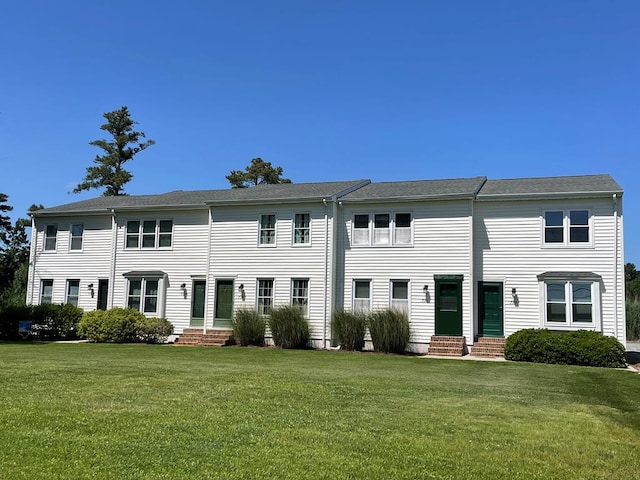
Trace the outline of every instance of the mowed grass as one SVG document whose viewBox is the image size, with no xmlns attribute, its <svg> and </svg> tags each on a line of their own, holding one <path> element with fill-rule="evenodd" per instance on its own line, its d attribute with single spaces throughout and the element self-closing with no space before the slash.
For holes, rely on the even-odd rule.
<svg viewBox="0 0 640 480">
<path fill-rule="evenodd" d="M 640 477 L 640 375 L 626 371 L 579 367 L 428 359 L 387 355 L 247 348 L 185 348 L 166 346 L 65 344 L 0 344 L 0 479 L 204 479 L 208 478 L 339 479 L 628 479 Z"/>
</svg>

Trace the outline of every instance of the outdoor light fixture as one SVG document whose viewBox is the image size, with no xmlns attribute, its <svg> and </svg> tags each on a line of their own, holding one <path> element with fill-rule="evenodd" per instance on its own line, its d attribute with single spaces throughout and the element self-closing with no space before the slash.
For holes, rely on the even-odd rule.
<svg viewBox="0 0 640 480">
<path fill-rule="evenodd" d="M 91 283 L 87 285 L 87 287 L 90 292 L 92 299 L 94 296 L 94 285 L 95 284 Z"/>
<path fill-rule="evenodd" d="M 183 293 L 184 298 L 186 299 L 187 297 L 186 283 L 182 283 L 180 286 L 181 289 Z"/>
<path fill-rule="evenodd" d="M 511 293 L 513 297 L 517 296 L 517 292 L 515 287 L 513 287 L 511 291 Z"/>
<path fill-rule="evenodd" d="M 246 294 L 244 288 L 244 284 L 240 284 L 238 288 L 240 292 L 242 300 L 244 301 L 246 297 Z"/>
<path fill-rule="evenodd" d="M 425 296 L 428 292 L 428 285 L 424 285 L 423 290 L 423 291 L 425 294 Z"/>
</svg>

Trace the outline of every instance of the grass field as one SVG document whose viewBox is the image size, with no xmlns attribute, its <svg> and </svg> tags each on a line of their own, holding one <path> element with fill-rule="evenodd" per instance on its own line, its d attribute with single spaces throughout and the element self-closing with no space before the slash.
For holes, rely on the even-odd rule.
<svg viewBox="0 0 640 480">
<path fill-rule="evenodd" d="M 371 354 L 244 348 L 184 348 L 168 346 L 0 343 L 0 479 L 174 479 L 239 478 L 307 479 L 631 479 L 640 477 L 640 375 L 625 371 L 579 367 L 429 359 Z"/>
</svg>

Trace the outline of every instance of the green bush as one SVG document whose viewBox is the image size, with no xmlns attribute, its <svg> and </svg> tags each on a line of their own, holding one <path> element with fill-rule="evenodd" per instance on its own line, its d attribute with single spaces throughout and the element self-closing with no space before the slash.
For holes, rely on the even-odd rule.
<svg viewBox="0 0 640 480">
<path fill-rule="evenodd" d="M 20 306 L 7 306 L 0 310 L 0 338 L 7 340 L 15 340 L 20 338 L 19 331 L 19 321 L 31 320 L 31 307 L 26 305 L 22 305 Z"/>
<path fill-rule="evenodd" d="M 307 348 L 310 337 L 310 333 L 308 320 L 304 316 L 302 309 L 296 306 L 281 306 L 273 308 L 268 322 L 274 343 L 277 347 L 289 349 L 300 348 Z"/>
<path fill-rule="evenodd" d="M 392 309 L 387 309 L 374 312 L 369 315 L 368 322 L 373 345 L 375 351 L 390 353 L 403 353 L 407 348 L 411 335 L 409 321 L 407 314 L 401 311 Z"/>
<path fill-rule="evenodd" d="M 626 301 L 626 334 L 628 340 L 640 340 L 640 301 Z"/>
<path fill-rule="evenodd" d="M 164 318 L 158 318 L 156 317 L 148 318 L 143 315 L 137 321 L 137 331 L 136 336 L 141 341 L 150 344 L 157 344 L 166 342 L 168 337 L 173 334 L 174 329 L 173 324 Z"/>
<path fill-rule="evenodd" d="M 609 337 L 593 331 L 581 330 L 569 332 L 554 332 L 547 329 L 525 329 L 514 333 L 507 338 L 505 349 L 505 358 L 509 360 L 534 362 L 538 363 L 563 364 L 604 367 L 621 367 L 625 365 L 624 358 L 625 351 L 624 346 L 613 337 Z"/>
<path fill-rule="evenodd" d="M 144 315 L 136 309 L 116 307 L 106 311 L 100 310 L 95 310 L 84 314 L 78 328 L 79 335 L 96 342 L 105 343 L 114 343 L 135 342 L 137 339 L 138 329 L 138 325 L 146 321 Z"/>
<path fill-rule="evenodd" d="M 77 328 L 83 314 L 83 310 L 71 304 L 40 304 L 31 307 L 31 319 L 33 323 L 33 332 L 43 338 L 57 339 L 62 338 L 77 338 Z"/>
<path fill-rule="evenodd" d="M 348 312 L 344 310 L 335 310 L 332 316 L 332 326 L 334 337 L 342 349 L 352 351 L 360 351 L 364 347 L 367 322 L 366 314 L 358 312 Z"/>
<path fill-rule="evenodd" d="M 264 317 L 254 310 L 248 309 L 237 309 L 233 324 L 233 334 L 236 342 L 243 346 L 253 345 L 258 346 L 263 346 L 264 342 L 266 323 Z"/>
</svg>

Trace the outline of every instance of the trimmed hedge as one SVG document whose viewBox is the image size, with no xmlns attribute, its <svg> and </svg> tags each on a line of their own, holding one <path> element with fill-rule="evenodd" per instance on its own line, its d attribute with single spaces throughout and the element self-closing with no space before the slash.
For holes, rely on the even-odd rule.
<svg viewBox="0 0 640 480">
<path fill-rule="evenodd" d="M 115 343 L 136 342 L 138 339 L 138 326 L 146 321 L 146 317 L 136 309 L 115 307 L 109 310 L 96 310 L 85 313 L 81 320 L 78 328 L 78 332 L 81 336 L 99 343 Z"/>
<path fill-rule="evenodd" d="M 310 339 L 309 321 L 304 317 L 302 309 L 296 306 L 284 306 L 273 307 L 268 323 L 274 343 L 278 347 L 288 349 L 293 349 L 306 348 Z"/>
<path fill-rule="evenodd" d="M 525 329 L 514 333 L 507 338 L 505 348 L 505 358 L 509 360 L 540 363 L 608 367 L 625 367 L 624 359 L 625 349 L 623 345 L 614 338 L 593 331 L 581 330 L 569 332 L 557 332 L 546 329 Z"/>
<path fill-rule="evenodd" d="M 138 339 L 143 342 L 150 344 L 157 344 L 166 342 L 168 337 L 173 334 L 174 329 L 173 324 L 164 318 L 159 318 L 155 317 L 147 318 L 143 314 L 144 319 L 140 319 L 136 324 L 137 328 L 136 334 Z"/>
<path fill-rule="evenodd" d="M 406 313 L 398 310 L 390 309 L 377 311 L 370 314 L 368 320 L 370 332 L 374 349 L 376 351 L 387 353 L 404 353 L 407 347 L 411 336 L 409 320 Z"/>
<path fill-rule="evenodd" d="M 68 339 L 77 338 L 77 327 L 83 315 L 83 310 L 71 304 L 42 304 L 36 305 L 8 306 L 0 312 L 0 338 L 9 339 L 20 339 L 18 329 L 20 321 L 32 321 L 31 335 L 44 339 Z"/>
<path fill-rule="evenodd" d="M 254 310 L 246 309 L 238 309 L 235 314 L 233 325 L 233 333 L 235 341 L 242 346 L 247 346 L 251 345 L 258 346 L 264 346 L 264 341 L 266 325 L 265 319 L 259 313 Z"/>
<path fill-rule="evenodd" d="M 355 312 L 350 312 L 343 310 L 335 310 L 332 316 L 332 328 L 335 339 L 342 349 L 350 351 L 358 351 L 362 350 L 365 344 L 365 336 L 367 324 L 367 319 L 365 313 Z"/>
</svg>

